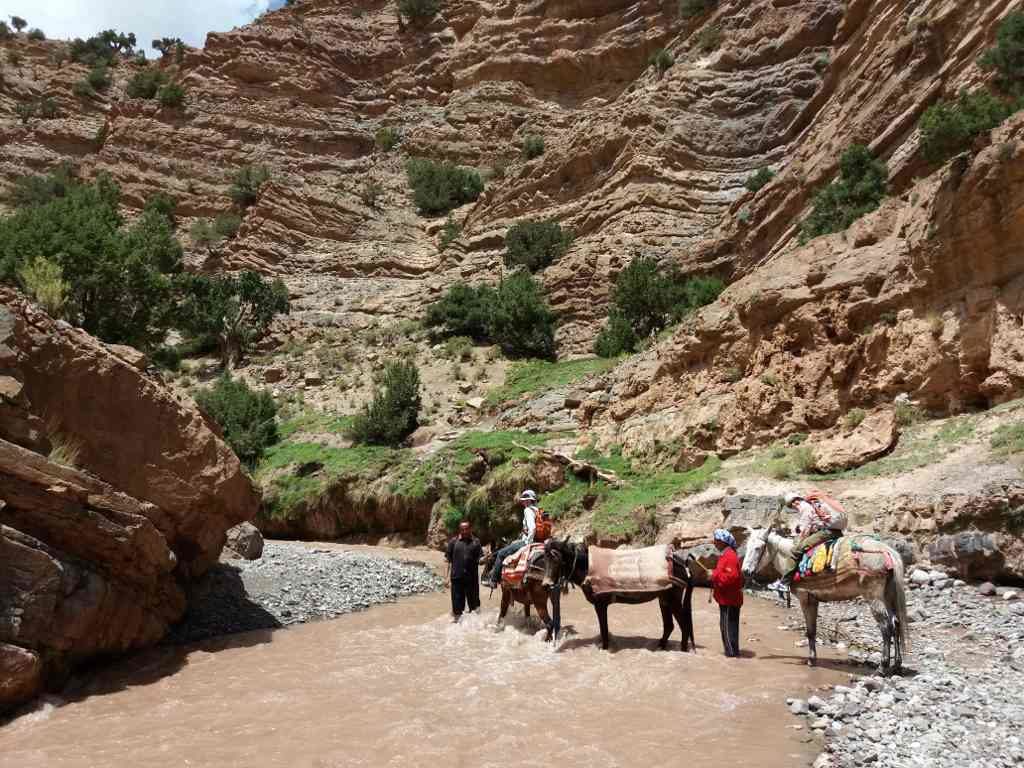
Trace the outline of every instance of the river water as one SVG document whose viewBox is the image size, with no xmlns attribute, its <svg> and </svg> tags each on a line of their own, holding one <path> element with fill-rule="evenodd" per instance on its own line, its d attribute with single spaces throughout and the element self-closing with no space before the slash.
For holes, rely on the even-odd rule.
<svg viewBox="0 0 1024 768">
<path fill-rule="evenodd" d="M 671 651 L 656 651 L 661 623 L 657 604 L 611 606 L 612 652 L 598 650 L 595 614 L 577 590 L 563 600 L 563 620 L 570 628 L 557 650 L 542 642 L 539 625 L 525 623 L 520 607 L 504 629 L 495 631 L 498 593 L 477 614 L 452 624 L 444 594 L 423 595 L 334 620 L 287 629 L 222 638 L 183 649 L 153 649 L 96 671 L 74 695 L 54 698 L 0 729 L 0 766 L 7 768 L 180 768 L 184 766 L 296 768 L 458 766 L 514 768 L 520 766 L 655 767 L 739 765 L 756 758 L 758 768 L 789 768 L 809 764 L 819 750 L 806 731 L 790 727 L 807 721 L 788 715 L 784 698 L 847 679 L 848 671 L 836 663 L 809 670 L 794 635 L 778 630 L 784 612 L 767 603 L 750 599 L 743 612 L 742 638 L 748 657 L 732 661 L 721 656 L 716 607 L 705 604 L 706 592 L 697 590 L 694 602 L 698 654 L 679 653 L 677 630 Z"/>
</svg>

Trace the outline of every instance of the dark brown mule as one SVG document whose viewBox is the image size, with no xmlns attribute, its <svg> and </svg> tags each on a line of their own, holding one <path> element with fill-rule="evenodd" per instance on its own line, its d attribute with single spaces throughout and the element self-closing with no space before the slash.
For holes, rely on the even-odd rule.
<svg viewBox="0 0 1024 768">
<path fill-rule="evenodd" d="M 568 581 L 580 587 L 588 601 L 594 606 L 600 627 L 602 646 L 605 651 L 609 647 L 608 608 L 611 603 L 639 604 L 655 600 L 659 601 L 663 622 L 663 634 L 659 643 L 659 648 L 666 649 L 674 628 L 673 617 L 682 632 L 681 650 L 688 651 L 696 648 L 693 630 L 692 609 L 692 582 L 685 561 L 679 556 L 672 556 L 673 585 L 669 588 L 647 592 L 607 593 L 595 595 L 590 585 L 585 583 L 589 566 L 588 547 L 564 541 L 550 540 L 546 544 L 547 570 L 544 582 L 551 590 L 553 605 L 555 633 L 556 638 L 561 628 L 560 605 L 560 587 Z"/>
<path fill-rule="evenodd" d="M 502 623 L 513 602 L 523 604 L 526 617 L 530 616 L 531 607 L 535 607 L 547 630 L 545 642 L 552 640 L 554 623 L 547 607 L 550 591 L 543 583 L 546 571 L 545 562 L 542 558 L 538 563 L 529 566 L 521 587 L 512 587 L 503 581 L 501 587 L 501 604 L 498 622 Z M 493 566 L 497 551 L 493 551 L 482 560 L 483 572 L 487 574 Z"/>
</svg>

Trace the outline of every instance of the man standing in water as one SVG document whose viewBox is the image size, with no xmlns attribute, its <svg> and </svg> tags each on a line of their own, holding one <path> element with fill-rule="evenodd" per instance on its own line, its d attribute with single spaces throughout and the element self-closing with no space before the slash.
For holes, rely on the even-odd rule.
<svg viewBox="0 0 1024 768">
<path fill-rule="evenodd" d="M 538 509 L 537 505 L 538 501 L 536 493 L 531 490 L 525 490 L 518 499 L 523 508 L 522 529 L 522 536 L 498 551 L 491 574 L 483 579 L 483 583 L 493 589 L 501 585 L 501 577 L 502 565 L 505 558 L 528 546 L 534 541 Z"/>
<path fill-rule="evenodd" d="M 446 559 L 449 568 L 453 621 L 459 621 L 467 603 L 469 612 L 477 611 L 480 606 L 478 574 L 478 568 L 482 553 L 481 542 L 472 534 L 470 522 L 464 521 L 460 523 L 458 535 L 449 541 L 446 551 Z"/>
</svg>

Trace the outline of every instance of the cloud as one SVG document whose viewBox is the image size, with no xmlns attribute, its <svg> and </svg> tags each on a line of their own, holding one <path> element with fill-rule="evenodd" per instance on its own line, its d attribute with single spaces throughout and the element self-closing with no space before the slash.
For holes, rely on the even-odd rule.
<svg viewBox="0 0 1024 768">
<path fill-rule="evenodd" d="M 48 37 L 66 39 L 77 37 L 86 38 L 106 28 L 135 33 L 139 45 L 152 57 L 149 45 L 152 40 L 164 37 L 178 37 L 190 45 L 202 47 L 209 31 L 227 31 L 247 23 L 266 10 L 282 6 L 284 0 L 6 0 L 3 12 L 24 17 L 31 27 L 41 28 Z"/>
</svg>

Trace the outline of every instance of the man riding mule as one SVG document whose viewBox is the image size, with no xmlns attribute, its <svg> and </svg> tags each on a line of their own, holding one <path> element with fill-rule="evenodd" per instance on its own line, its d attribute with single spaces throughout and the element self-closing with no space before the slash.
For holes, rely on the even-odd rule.
<svg viewBox="0 0 1024 768">
<path fill-rule="evenodd" d="M 862 597 L 868 602 L 881 632 L 883 641 L 881 671 L 887 673 L 901 668 L 904 650 L 909 649 L 908 626 L 903 562 L 898 552 L 869 534 L 844 535 L 834 542 L 831 558 L 831 567 L 795 581 L 792 590 L 800 602 L 804 617 L 808 642 L 808 663 L 813 666 L 816 662 L 816 628 L 819 603 L 853 600 Z M 742 567 L 744 576 L 765 583 L 771 582 L 790 569 L 795 557 L 801 554 L 800 545 L 770 529 L 751 530 Z"/>
<path fill-rule="evenodd" d="M 804 554 L 815 547 L 839 538 L 846 525 L 846 517 L 845 512 L 839 503 L 819 492 L 813 492 L 804 497 L 790 491 L 784 497 L 784 505 L 799 515 L 795 530 L 802 536 L 794 545 L 792 555 L 782 576 L 783 581 L 791 585 L 798 571 Z"/>
<path fill-rule="evenodd" d="M 523 508 L 522 525 L 522 533 L 521 537 L 499 550 L 492 567 L 482 581 L 487 586 L 493 589 L 500 585 L 502 567 L 505 559 L 536 542 L 541 543 L 551 536 L 551 524 L 548 518 L 537 505 L 538 501 L 536 493 L 531 490 L 525 490 L 518 499 Z"/>
</svg>

